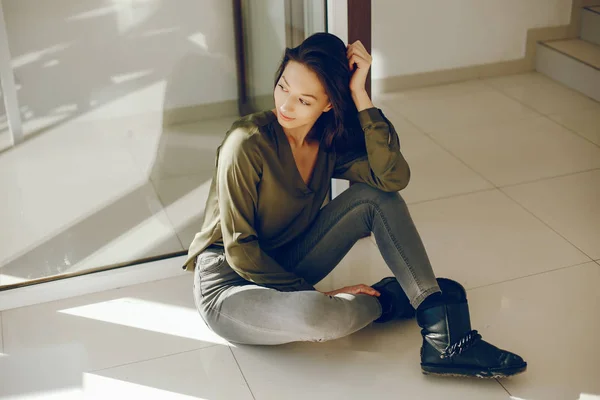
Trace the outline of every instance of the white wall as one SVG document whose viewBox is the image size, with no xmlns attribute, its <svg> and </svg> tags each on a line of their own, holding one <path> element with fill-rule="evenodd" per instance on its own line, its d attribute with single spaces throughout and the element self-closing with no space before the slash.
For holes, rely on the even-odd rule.
<svg viewBox="0 0 600 400">
<path fill-rule="evenodd" d="M 518 59 L 524 57 L 527 31 L 530 28 L 567 25 L 570 20 L 572 0 L 432 0 L 424 1 L 402 0 L 377 0 L 372 2 L 373 40 L 373 79 L 418 73 Z"/>
<path fill-rule="evenodd" d="M 9 43 L 16 80 L 19 86 L 18 95 L 25 123 L 37 122 L 39 126 L 79 116 L 101 119 L 152 112 L 161 112 L 166 109 L 237 99 L 237 92 L 232 5 L 230 1 L 216 0 L 3 0 Z"/>
</svg>

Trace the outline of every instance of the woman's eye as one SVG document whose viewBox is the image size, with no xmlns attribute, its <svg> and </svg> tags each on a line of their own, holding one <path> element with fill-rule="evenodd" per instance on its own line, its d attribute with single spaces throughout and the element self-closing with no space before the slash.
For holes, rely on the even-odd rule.
<svg viewBox="0 0 600 400">
<path fill-rule="evenodd" d="M 301 99 L 300 100 L 301 104 L 308 106 L 310 105 L 310 104 Z"/>
<path fill-rule="evenodd" d="M 283 86 L 282 84 L 278 84 L 278 85 L 284 92 L 288 92 L 287 91 Z"/>
</svg>

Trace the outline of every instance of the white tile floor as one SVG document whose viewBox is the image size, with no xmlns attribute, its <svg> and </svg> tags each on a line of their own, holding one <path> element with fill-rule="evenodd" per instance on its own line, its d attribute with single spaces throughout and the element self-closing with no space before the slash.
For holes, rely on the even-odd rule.
<svg viewBox="0 0 600 400">
<path fill-rule="evenodd" d="M 383 96 L 375 101 L 395 124 L 413 172 L 412 182 L 403 193 L 424 241 L 437 274 L 459 280 L 468 288 L 473 325 L 490 341 L 520 354 L 530 363 L 527 373 L 507 380 L 489 381 L 430 378 L 419 371 L 419 330 L 414 321 L 371 326 L 351 336 L 332 342 L 263 347 L 232 345 L 211 333 L 194 310 L 190 275 L 2 312 L 0 318 L 0 388 L 0 398 L 76 398 L 83 393 L 89 398 L 242 399 L 398 399 L 600 399 L 600 349 L 595 342 L 600 326 L 600 179 L 600 105 L 535 73 L 487 80 L 480 80 Z M 208 144 L 204 149 L 188 127 L 166 135 L 137 133 L 126 140 L 133 156 L 128 160 L 123 154 L 110 152 L 110 139 L 99 139 L 98 147 L 120 167 L 135 161 L 141 176 L 152 176 L 151 184 L 128 196 L 151 198 L 146 209 L 158 222 L 130 238 L 130 243 L 139 244 L 154 229 L 167 229 L 179 239 L 171 248 L 180 248 L 190 241 L 210 179 L 213 139 L 203 137 Z M 389 273 L 371 238 L 359 241 L 338 267 L 318 287 L 331 288 L 353 283 L 372 283 Z M 205 151 L 197 171 L 187 157 Z M 29 247 L 19 237 L 11 243 L 22 252 Z M 43 242 L 47 222 L 32 234 Z M 93 194 L 83 193 L 80 199 L 89 208 Z M 120 177 L 125 183 L 140 182 L 136 175 Z M 120 216 L 118 206 L 107 216 Z M 149 223 L 143 214 L 133 219 Z M 68 166 L 59 164 L 46 174 Z M 137 226 L 134 221 L 125 221 L 126 227 Z M 121 247 L 116 240 L 113 255 Z"/>
</svg>

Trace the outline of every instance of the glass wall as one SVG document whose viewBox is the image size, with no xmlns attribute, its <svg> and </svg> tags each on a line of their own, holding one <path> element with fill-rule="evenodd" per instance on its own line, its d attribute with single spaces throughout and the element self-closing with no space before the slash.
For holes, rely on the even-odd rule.
<svg viewBox="0 0 600 400">
<path fill-rule="evenodd" d="M 16 97 L 25 140 L 11 147 L 6 111 L 0 114 L 0 277 L 0 291 L 33 283 L 160 258 L 184 254 L 200 226 L 214 166 L 215 152 L 231 123 L 243 113 L 272 107 L 273 75 L 286 45 L 293 44 L 313 32 L 325 30 L 325 1 L 249 0 L 245 1 L 199 0 L 52 0 L 3 0 L 4 25 L 8 41 L 10 66 L 14 75 Z M 236 11 L 243 26 L 236 28 Z M 240 61 L 246 74 L 240 77 Z"/>
</svg>

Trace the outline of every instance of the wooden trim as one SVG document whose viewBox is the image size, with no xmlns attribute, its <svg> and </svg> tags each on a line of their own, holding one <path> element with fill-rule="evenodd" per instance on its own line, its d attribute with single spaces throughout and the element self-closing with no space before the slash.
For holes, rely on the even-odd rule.
<svg viewBox="0 0 600 400">
<path fill-rule="evenodd" d="M 367 51 L 371 54 L 372 52 L 372 29 L 371 24 L 372 20 L 371 15 L 371 0 L 347 0 L 348 28 L 348 43 L 351 44 L 357 40 L 361 41 Z M 365 86 L 368 94 L 372 99 L 371 90 L 371 70 L 369 70 Z M 349 186 L 354 185 L 351 182 Z"/>
<path fill-rule="evenodd" d="M 304 1 L 292 0 L 285 0 L 284 7 L 285 29 L 285 39 L 286 47 L 291 48 L 295 47 L 301 44 L 306 37 L 304 26 L 305 15 L 304 14 Z"/>
<path fill-rule="evenodd" d="M 372 52 L 372 28 L 371 24 L 372 20 L 371 13 L 371 0 L 348 0 L 348 43 L 352 43 L 358 40 L 360 40 L 368 52 Z M 366 84 L 367 93 L 371 96 L 371 71 L 369 71 Z"/>
<path fill-rule="evenodd" d="M 236 57 L 236 64 L 238 95 L 238 111 L 240 115 L 244 115 L 246 110 L 247 97 L 246 84 L 247 80 L 246 71 L 246 65 L 245 48 L 243 19 L 242 0 L 233 0 L 233 14 L 234 34 Z"/>
<path fill-rule="evenodd" d="M 125 268 L 164 260 L 179 257 L 185 257 L 189 251 L 186 250 L 157 255 L 119 263 L 86 269 L 79 271 L 44 277 L 29 280 L 17 283 L 4 285 L 0 286 L 0 293 L 5 291 L 43 284 L 50 282 L 54 282 L 76 277 Z"/>
<path fill-rule="evenodd" d="M 191 274 L 180 267 L 185 263 L 186 254 L 178 257 L 166 258 L 116 269 L 86 273 L 64 279 L 50 280 L 41 284 L 28 285 L 10 290 L 0 290 L 0 312 L 16 308 L 65 299 L 77 296 L 88 295 L 99 292 L 155 281 L 183 276 Z"/>
<path fill-rule="evenodd" d="M 292 18 L 292 9 L 291 0 L 284 0 L 284 10 L 285 32 L 285 45 L 288 49 L 294 47 L 292 39 L 292 22 L 291 24 Z"/>
</svg>

